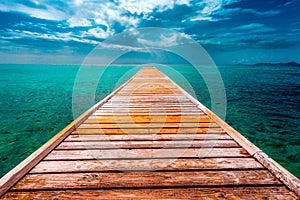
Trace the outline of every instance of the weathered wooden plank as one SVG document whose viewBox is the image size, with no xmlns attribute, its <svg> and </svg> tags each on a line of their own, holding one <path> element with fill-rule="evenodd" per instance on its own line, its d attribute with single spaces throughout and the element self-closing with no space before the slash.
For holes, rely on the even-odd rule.
<svg viewBox="0 0 300 200">
<path fill-rule="evenodd" d="M 162 101 L 158 99 L 150 98 L 146 99 L 148 100 L 125 100 L 127 99 L 121 100 L 114 100 L 116 101 L 109 100 L 107 103 L 107 104 L 112 106 L 117 105 L 115 106 L 124 105 L 133 105 L 142 104 L 146 106 L 156 105 L 157 107 L 158 103 L 160 106 L 165 106 L 163 105 L 170 106 L 183 106 L 188 105 L 192 106 L 194 105 L 191 101 L 183 100 L 170 99 Z"/>
<path fill-rule="evenodd" d="M 157 94 L 163 93 L 176 94 L 176 92 L 178 93 L 182 93 L 182 91 L 179 91 L 181 90 L 177 88 L 172 85 L 169 84 L 170 82 L 170 80 L 168 84 L 167 86 L 169 87 L 170 85 L 170 88 L 165 88 L 167 87 L 156 85 L 155 88 L 158 90 L 153 90 L 154 87 L 152 86 L 148 85 L 142 85 L 144 86 L 139 85 L 139 87 L 134 88 L 129 85 L 128 85 L 121 91 L 117 94 L 128 93 L 128 94 L 135 93 L 154 93 L 159 93 Z"/>
<path fill-rule="evenodd" d="M 124 129 L 126 128 L 119 129 L 121 128 L 111 129 L 108 128 L 104 129 L 105 128 L 99 129 L 91 129 L 79 128 L 74 131 L 73 130 L 73 134 L 199 134 L 218 133 L 223 132 L 223 129 L 219 128 L 200 128 L 196 127 L 198 128 L 146 128 L 148 129 L 142 128 L 134 128 L 128 129 L 130 128 Z"/>
<path fill-rule="evenodd" d="M 132 99 L 129 97 L 125 97 L 122 99 L 111 99 L 107 101 L 107 104 L 113 104 L 111 105 L 117 104 L 115 105 L 122 104 L 126 105 L 129 104 L 135 104 L 139 103 L 144 104 L 156 104 L 159 102 L 163 104 L 174 104 L 172 103 L 179 105 L 193 105 L 193 104 L 190 100 L 186 99 L 176 99 L 175 97 L 173 98 L 164 98 L 166 99 L 161 98 L 145 97 L 142 99 Z"/>
<path fill-rule="evenodd" d="M 93 115 L 87 119 L 84 123 L 99 123 L 97 124 L 104 123 L 147 123 L 151 122 L 170 123 L 185 123 L 185 122 L 189 123 L 193 123 L 197 122 L 202 123 L 208 123 L 213 121 L 208 117 L 204 115 L 160 115 L 151 115 L 153 114 L 145 115 L 128 115 L 128 114 L 124 116 L 122 115 L 117 115 L 97 116 Z"/>
<path fill-rule="evenodd" d="M 179 100 L 173 99 L 167 99 L 163 101 L 159 100 L 161 99 L 148 98 L 147 100 L 130 100 L 126 99 L 122 100 L 110 100 L 106 103 L 112 105 L 129 105 L 140 104 L 151 105 L 159 103 L 161 105 L 169 105 L 167 104 L 176 105 L 195 105 L 190 101 L 186 100 L 182 100 L 178 99 Z"/>
<path fill-rule="evenodd" d="M 117 116 L 115 117 L 122 116 L 126 116 L 128 117 L 136 115 L 139 116 L 190 116 L 188 115 L 195 116 L 200 115 L 204 118 L 208 118 L 204 113 L 195 111 L 174 112 L 153 112 L 148 112 L 144 111 L 138 112 L 131 112 L 131 110 L 123 110 L 123 112 L 116 111 L 106 112 L 96 112 L 91 115 L 91 118 L 95 118 L 99 116 Z"/>
<path fill-rule="evenodd" d="M 228 170 L 239 169 L 263 169 L 263 166 L 254 159 L 244 157 L 246 158 L 213 158 L 191 159 L 159 159 L 129 160 L 85 160 L 81 161 L 77 160 L 67 161 L 42 161 L 29 172 L 32 173 L 51 173 L 82 172 L 121 171 L 135 171 L 148 170 L 155 171 L 159 170 L 161 171 L 166 170 L 170 171 L 183 170 L 220 170 L 224 169 Z"/>
<path fill-rule="evenodd" d="M 162 102 L 167 101 L 180 103 L 181 102 L 187 102 L 191 103 L 191 100 L 184 95 L 181 94 L 177 95 L 164 96 L 160 95 L 144 96 L 132 95 L 130 94 L 126 96 L 125 95 L 121 96 L 115 96 L 111 98 L 110 98 L 108 102 L 124 102 L 139 101 L 143 102 L 156 101 L 160 101 Z"/>
<path fill-rule="evenodd" d="M 181 199 L 184 200 L 189 199 L 212 200 L 222 200 L 226 199 L 231 200 L 245 200 L 243 199 L 252 200 L 264 199 L 285 200 L 298 200 L 297 196 L 288 190 L 283 186 L 279 186 L 245 187 L 240 187 L 195 188 L 170 188 L 166 189 L 162 188 L 158 189 L 154 188 L 144 189 L 127 189 L 97 190 L 66 190 L 44 191 L 33 191 L 11 192 L 8 193 L 2 198 L 6 200 L 11 199 L 73 199 L 84 200 L 95 199 L 95 197 L 105 200 L 118 199 L 130 199 L 134 200 L 147 199 L 162 199 L 177 200 Z"/>
<path fill-rule="evenodd" d="M 136 109 L 145 110 L 155 110 L 157 109 L 162 110 L 160 109 L 169 110 L 193 110 L 202 111 L 198 107 L 194 105 L 190 105 L 182 106 L 178 104 L 174 104 L 164 105 L 163 106 L 159 105 L 141 105 L 143 104 L 138 105 L 138 104 L 134 106 L 132 105 L 118 105 L 118 107 L 114 107 L 110 104 L 107 104 L 106 102 L 106 107 L 103 106 L 98 109 L 99 110 L 117 110 L 121 111 L 124 109 L 120 109 L 121 106 L 122 106 L 126 109 L 125 110 L 129 110 L 133 109 L 138 110 Z"/>
<path fill-rule="evenodd" d="M 245 152 L 243 148 L 198 148 L 196 149 L 190 148 L 186 149 L 121 149 L 99 150 L 54 150 L 43 160 L 73 160 L 96 159 L 130 159 L 135 158 L 133 159 L 148 158 L 176 158 L 180 157 L 185 158 L 199 158 L 206 157 L 204 158 L 215 157 L 223 158 L 232 157 L 249 157 L 250 155 Z"/>
<path fill-rule="evenodd" d="M 259 161 L 264 166 L 268 168 L 270 172 L 271 172 L 280 180 L 293 191 L 300 197 L 300 180 L 284 168 L 263 152 L 257 152 L 253 157 Z"/>
<path fill-rule="evenodd" d="M 170 115 L 176 115 L 176 114 L 173 113 L 178 113 L 177 115 L 192 115 L 192 116 L 197 115 L 208 116 L 201 111 L 201 110 L 193 108 L 172 108 L 168 109 L 162 108 L 130 108 L 120 109 L 116 108 L 116 109 L 113 108 L 109 109 L 105 108 L 101 108 L 101 109 L 96 110 L 95 114 L 110 113 L 113 115 L 118 114 L 127 113 L 139 115 L 135 113 L 139 113 L 156 114 L 161 116 Z"/>
<path fill-rule="evenodd" d="M 135 108 L 133 109 L 142 108 L 162 108 L 168 109 L 175 108 L 184 108 L 182 107 L 189 108 L 197 108 L 198 111 L 200 109 L 196 107 L 195 106 L 195 105 L 191 103 L 186 104 L 174 103 L 166 103 L 158 102 L 154 102 L 152 103 L 146 103 L 140 104 L 132 103 L 124 104 L 108 103 L 104 104 L 101 108 L 110 108 L 114 109 L 121 108 Z"/>
<path fill-rule="evenodd" d="M 117 101 L 125 101 L 125 102 L 138 100 L 139 101 L 146 101 L 146 102 L 151 100 L 160 101 L 167 101 L 171 100 L 179 102 L 183 102 L 187 101 L 190 102 L 190 99 L 186 97 L 186 96 L 182 94 L 178 95 L 163 95 L 165 96 L 158 95 L 154 95 L 150 97 L 150 95 L 146 96 L 142 96 L 132 95 L 131 94 L 127 96 L 122 96 L 116 95 L 108 100 L 112 102 Z"/>
<path fill-rule="evenodd" d="M 120 173 L 111 173 L 113 172 L 105 173 L 101 172 L 85 173 L 79 173 L 39 174 L 28 174 L 11 189 L 14 190 L 23 190 L 46 189 L 61 189 L 84 188 L 128 188 L 143 187 L 141 188 L 150 187 L 176 187 L 205 186 L 209 185 L 212 187 L 216 186 L 251 185 L 255 186 L 258 185 L 281 185 L 281 182 L 276 179 L 268 170 L 243 170 L 241 171 L 192 171 L 168 172 L 170 171 L 162 172 L 142 172 Z"/>
<path fill-rule="evenodd" d="M 146 91 L 134 91 L 126 90 L 128 91 L 123 91 L 118 93 L 116 96 L 119 97 L 133 96 L 133 97 L 137 96 L 142 97 L 155 95 L 156 96 L 162 97 L 167 96 L 173 97 L 180 96 L 180 95 L 183 96 L 183 93 L 180 91 L 179 90 L 175 91 L 168 91 L 160 90 L 161 92 Z"/>
<path fill-rule="evenodd" d="M 127 123 L 123 121 L 123 124 L 122 121 L 121 121 L 117 123 L 110 123 L 111 121 L 106 122 L 104 121 L 101 123 L 84 123 L 79 126 L 78 129 L 115 129 L 119 128 L 123 129 L 140 128 L 189 128 L 220 128 L 218 127 L 220 126 L 215 123 L 189 123 L 185 122 L 181 123 L 167 123 L 169 122 L 163 123 L 152 122 L 148 123 L 143 123 L 139 122 L 139 123 L 132 121 L 132 123 Z"/>
<path fill-rule="evenodd" d="M 153 87 L 149 87 L 145 86 L 136 88 L 133 88 L 127 85 L 127 87 L 126 88 L 122 88 L 124 89 L 116 94 L 118 95 L 122 95 L 125 94 L 129 95 L 134 94 L 149 94 L 147 95 L 156 94 L 162 94 L 166 93 L 169 94 L 176 95 L 177 93 L 182 94 L 182 91 L 179 91 L 181 90 L 173 86 L 169 86 L 171 87 L 170 89 L 158 86 L 156 86 L 156 89 L 158 90 L 153 90 Z M 168 86 L 170 85 L 169 83 Z"/>
<path fill-rule="evenodd" d="M 163 116 L 164 115 L 200 115 L 204 116 L 207 114 L 204 114 L 201 110 L 193 109 L 176 109 L 178 108 L 170 109 L 157 108 L 139 109 L 103 109 L 101 108 L 94 113 L 97 114 L 111 114 L 116 115 L 124 113 L 128 113 L 132 115 L 134 114 L 139 115 L 140 115 L 139 113 L 153 114 L 153 115 L 155 114 Z M 179 114 L 174 114 L 174 113 L 178 113 Z"/>
<path fill-rule="evenodd" d="M 135 79 L 130 82 L 132 84 L 127 85 L 126 89 L 127 88 L 135 89 L 138 88 L 152 87 L 156 88 L 158 87 L 168 89 L 170 89 L 165 86 L 171 85 L 170 86 L 174 87 L 174 85 L 170 84 L 170 79 L 169 79 L 164 75 L 155 73 L 155 74 L 152 78 L 150 74 L 140 74 L 138 73 L 136 77 L 135 75 Z M 134 85 L 139 85 L 139 87 L 135 87 L 133 88 Z M 160 83 L 165 83 L 165 85 L 164 85 Z"/>
<path fill-rule="evenodd" d="M 219 147 L 227 148 L 240 147 L 235 141 L 231 140 L 217 140 L 199 141 L 201 140 L 195 141 L 192 140 L 188 141 L 180 141 L 176 140 L 178 141 L 98 141 L 94 142 L 94 141 L 67 142 L 63 142 L 55 149 L 109 149 L 122 148 L 126 149 L 147 148 L 204 148 L 208 147 L 221 148 Z"/>
<path fill-rule="evenodd" d="M 161 113 L 176 112 L 197 112 L 205 114 L 204 113 L 204 112 L 196 107 L 197 106 L 191 107 L 193 106 L 185 107 L 170 107 L 168 108 L 156 106 L 155 107 L 143 108 L 127 108 L 123 109 L 113 108 L 108 109 L 108 108 L 101 107 L 95 111 L 98 112 L 104 111 L 107 112 L 126 112 L 131 111 L 132 113 L 137 112 L 149 112 L 154 113 L 156 112 Z"/>
<path fill-rule="evenodd" d="M 118 141 L 152 141 L 159 140 L 168 141 L 172 140 L 176 141 L 177 140 L 181 141 L 190 140 L 226 140 L 231 139 L 231 137 L 224 133 L 220 133 L 222 134 L 128 134 L 106 135 L 102 134 L 92 135 L 77 135 L 79 134 L 73 135 L 73 134 L 68 136 L 65 140 L 66 141 Z"/>
<path fill-rule="evenodd" d="M 142 108 L 144 107 L 131 108 L 125 107 L 124 109 L 116 108 L 107 108 L 103 107 L 99 108 L 96 112 L 111 112 L 115 113 L 130 112 L 134 113 L 137 112 L 144 112 L 157 113 L 155 112 L 162 113 L 187 112 L 187 113 L 191 112 L 191 113 L 195 112 L 201 114 L 205 114 L 201 110 L 196 107 L 192 107 L 191 106 L 187 107 L 173 107 L 169 108 L 161 107 L 154 107 Z"/>
</svg>

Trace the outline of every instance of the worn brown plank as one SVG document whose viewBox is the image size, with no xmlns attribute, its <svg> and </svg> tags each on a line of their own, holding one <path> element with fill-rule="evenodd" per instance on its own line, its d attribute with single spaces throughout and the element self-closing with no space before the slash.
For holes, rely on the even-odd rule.
<svg viewBox="0 0 300 200">
<path fill-rule="evenodd" d="M 122 149 L 100 150 L 55 150 L 50 153 L 44 160 L 68 160 L 99 159 L 114 159 L 145 158 L 173 158 L 184 157 L 188 158 L 217 157 L 249 157 L 250 155 L 245 152 L 242 148 L 198 148 L 196 149 L 191 148 L 187 149 L 128 149 Z"/>
<path fill-rule="evenodd" d="M 167 109 L 176 108 L 184 108 L 182 107 L 189 108 L 196 108 L 197 110 L 200 108 L 195 107 L 195 105 L 191 103 L 186 104 L 180 103 L 166 103 L 158 102 L 155 102 L 151 103 L 143 103 L 139 104 L 135 103 L 125 104 L 119 104 L 113 103 L 115 104 L 107 103 L 102 106 L 102 108 L 110 108 L 114 109 L 131 108 L 137 109 L 138 108 L 147 108 L 145 109 L 154 108 L 163 108 Z"/>
<path fill-rule="evenodd" d="M 183 112 L 189 112 L 187 113 L 193 112 L 197 112 L 201 114 L 205 114 L 202 111 L 195 106 L 196 107 L 184 107 L 164 108 L 160 107 L 144 108 L 136 108 L 118 109 L 113 109 L 115 108 L 110 109 L 106 108 L 102 108 L 102 107 L 96 110 L 96 113 L 117 113 L 128 112 L 130 111 L 132 113 L 140 112 L 149 113 L 162 113 L 164 114 L 178 112 L 182 113 Z"/>
<path fill-rule="evenodd" d="M 227 135 L 228 134 L 223 133 L 221 134 L 128 134 L 106 135 L 102 134 L 92 135 L 77 135 L 79 134 L 73 135 L 73 134 L 68 136 L 65 140 L 66 141 L 104 141 L 102 140 L 109 141 L 129 141 L 133 140 L 138 141 L 144 141 L 142 140 L 150 141 L 161 140 L 165 141 L 176 140 L 184 141 L 185 140 L 212 140 L 210 139 L 217 140 L 227 140 L 232 138 Z"/>
<path fill-rule="evenodd" d="M 84 123 L 136 123 L 144 123 L 157 122 L 164 123 L 182 123 L 186 122 L 189 123 L 195 122 L 204 123 L 204 122 L 208 123 L 213 121 L 208 117 L 203 115 L 154 115 L 150 114 L 146 115 L 129 115 L 129 114 L 124 116 L 120 115 L 100 116 L 92 116 L 87 119 Z"/>
<path fill-rule="evenodd" d="M 125 87 L 120 93 L 119 91 L 118 96 L 153 96 L 151 95 L 159 96 L 163 96 L 172 95 L 174 96 L 183 95 L 183 94 L 178 88 L 174 88 L 173 86 L 172 90 L 167 90 L 163 88 L 158 88 L 160 87 L 155 88 L 156 91 L 153 91 L 153 88 L 149 88 L 143 87 L 144 88 L 140 88 L 136 90 L 135 90 L 128 88 L 126 89 Z"/>
<path fill-rule="evenodd" d="M 181 94 L 179 95 L 173 95 L 169 96 L 165 95 L 163 96 L 153 95 L 150 99 L 149 96 L 136 96 L 132 95 L 126 96 L 120 96 L 116 95 L 109 100 L 108 102 L 117 102 L 121 101 L 122 102 L 141 101 L 145 102 L 152 101 L 167 101 L 184 102 L 191 102 L 190 99 L 185 96 Z"/>
<path fill-rule="evenodd" d="M 99 129 L 94 129 L 88 128 L 90 129 L 83 128 L 79 128 L 74 131 L 73 134 L 167 134 L 165 133 L 172 134 L 201 134 L 214 133 L 218 133 L 223 132 L 223 129 L 219 128 L 146 128 L 148 129 L 136 127 L 138 128 L 130 128 L 132 129 L 126 128 L 121 128 L 109 129 L 110 128 L 103 129 L 105 128 Z"/>
<path fill-rule="evenodd" d="M 181 106 L 177 106 L 171 107 L 173 106 L 163 107 L 159 106 L 145 107 L 137 107 L 139 105 L 136 105 L 136 107 L 130 107 L 123 106 L 123 107 L 121 110 L 120 107 L 102 107 L 97 110 L 97 112 L 101 111 L 110 112 L 110 111 L 115 112 L 121 112 L 119 113 L 131 111 L 142 112 L 142 111 L 145 112 L 163 112 L 161 111 L 170 112 L 191 111 L 195 111 L 203 113 L 197 106 L 189 106 L 183 107 L 185 106 L 179 107 Z"/>
<path fill-rule="evenodd" d="M 300 199 L 300 180 L 284 168 L 263 152 L 257 152 L 253 157 L 259 161 L 264 166 L 268 168 L 270 172 L 271 172 L 288 187 L 294 191 L 299 197 Z"/>
<path fill-rule="evenodd" d="M 116 171 L 123 171 L 146 170 L 156 171 L 159 170 L 174 170 L 172 171 L 181 170 L 220 170 L 225 169 L 229 170 L 238 169 L 263 169 L 263 166 L 254 159 L 245 157 L 246 158 L 213 158 L 191 159 L 159 159 L 129 160 L 85 160 L 81 161 L 77 160 L 67 161 L 42 161 L 29 172 L 32 173 L 55 173 L 75 172 Z"/>
<path fill-rule="evenodd" d="M 183 115 L 187 116 L 190 115 L 202 115 L 204 118 L 206 115 L 200 111 L 189 110 L 171 111 L 155 110 L 151 111 L 147 110 L 129 110 L 123 109 L 121 110 L 105 110 L 97 111 L 92 115 L 95 116 L 135 116 L 133 115 L 143 116 L 147 115 L 152 116 L 163 116 L 170 115 L 168 116 L 177 115 Z"/>
<path fill-rule="evenodd" d="M 118 93 L 117 96 L 120 97 L 132 96 L 134 97 L 138 96 L 139 97 L 151 96 L 154 95 L 159 97 L 163 97 L 168 96 L 172 97 L 181 96 L 179 95 L 183 96 L 183 94 L 180 90 L 174 91 L 158 90 L 161 92 L 156 91 L 156 92 L 151 91 L 151 90 L 146 91 L 144 90 L 134 91 L 126 90 L 128 91 L 123 91 Z"/>
<path fill-rule="evenodd" d="M 11 189 L 13 190 L 23 190 L 46 189 L 89 188 L 115 188 L 156 187 L 176 187 L 205 186 L 210 185 L 211 187 L 215 186 L 234 185 L 251 185 L 255 186 L 260 184 L 271 185 L 281 185 L 281 182 L 276 179 L 268 170 L 243 170 L 241 171 L 201 171 L 191 172 L 187 171 L 173 172 L 155 172 L 157 171 L 149 172 L 111 173 L 113 172 L 105 173 L 100 172 L 86 173 L 75 173 L 71 174 L 67 173 L 51 174 L 30 174 L 26 176 Z"/>
<path fill-rule="evenodd" d="M 282 186 L 246 187 L 242 187 L 200 188 L 172 188 L 166 189 L 162 188 L 158 189 L 153 188 L 149 189 L 123 189 L 101 190 L 68 190 L 46 191 L 10 192 L 5 195 L 3 199 L 71 199 L 69 198 L 76 199 L 90 200 L 97 198 L 105 200 L 118 199 L 130 199 L 134 200 L 145 199 L 163 199 L 176 200 L 180 199 L 184 200 L 189 199 L 212 200 L 222 200 L 226 199 L 231 200 L 245 200 L 243 199 L 252 200 L 264 199 L 281 200 L 297 200 L 297 196 Z"/>
<path fill-rule="evenodd" d="M 194 140 L 186 141 L 180 141 L 176 140 L 178 141 L 91 141 L 69 142 L 63 142 L 55 149 L 105 149 L 124 148 L 128 149 L 143 148 L 199 148 L 212 147 L 216 148 L 221 147 L 228 148 L 237 147 L 241 147 L 233 140 L 219 140 L 197 141 L 192 141 Z"/>
<path fill-rule="evenodd" d="M 114 129 L 119 128 L 123 129 L 140 128 L 178 128 L 176 127 L 181 128 L 207 128 L 211 127 L 213 128 L 217 128 L 220 126 L 215 123 L 189 123 L 185 122 L 181 123 L 167 123 L 169 122 L 163 123 L 154 122 L 148 123 L 135 123 L 134 121 L 131 123 L 125 123 L 127 122 L 121 123 L 123 122 L 117 123 L 109 123 L 103 122 L 99 124 L 100 123 L 84 123 L 79 126 L 78 129 L 98 129 L 96 128 L 105 129 Z"/>
</svg>

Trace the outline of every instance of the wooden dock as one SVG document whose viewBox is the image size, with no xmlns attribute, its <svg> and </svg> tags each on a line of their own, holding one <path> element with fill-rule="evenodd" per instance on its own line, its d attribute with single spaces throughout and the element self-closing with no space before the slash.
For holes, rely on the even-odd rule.
<svg viewBox="0 0 300 200">
<path fill-rule="evenodd" d="M 155 68 L 149 67 L 143 69 L 123 85 L 78 118 L 7 174 L 0 181 L 0 199 L 134 199 L 285 199 L 298 199 L 300 192 L 298 179 L 287 171 L 195 99 Z"/>
</svg>

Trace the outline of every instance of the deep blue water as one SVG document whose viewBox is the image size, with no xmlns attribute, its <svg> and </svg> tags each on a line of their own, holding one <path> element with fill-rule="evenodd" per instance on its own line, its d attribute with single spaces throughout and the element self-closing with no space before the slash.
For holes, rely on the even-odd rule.
<svg viewBox="0 0 300 200">
<path fill-rule="evenodd" d="M 278 162 L 289 170 L 299 178 L 300 174 L 300 119 L 300 67 L 292 65 L 266 65 L 262 66 L 218 66 L 225 85 L 227 100 L 227 110 L 226 121 Z M 6 173 L 29 155 L 73 120 L 72 109 L 72 98 L 74 82 L 79 66 L 37 65 L 0 65 L 0 172 L 0 177 Z M 104 97 L 140 69 L 127 66 L 115 66 L 107 69 L 101 79 L 96 94 L 97 101 Z M 210 108 L 210 96 L 204 81 L 194 68 L 186 66 L 175 66 L 171 68 L 176 70 L 188 80 L 200 101 Z M 176 77 L 172 71 L 160 68 L 183 88 L 188 89 L 187 84 Z"/>
</svg>

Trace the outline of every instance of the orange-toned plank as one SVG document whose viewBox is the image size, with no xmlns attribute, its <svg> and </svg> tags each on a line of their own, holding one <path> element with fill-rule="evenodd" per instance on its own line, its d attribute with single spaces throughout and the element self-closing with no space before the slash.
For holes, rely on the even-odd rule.
<svg viewBox="0 0 300 200">
<path fill-rule="evenodd" d="M 93 115 L 87 119 L 84 123 L 149 123 L 153 122 L 168 123 L 181 123 L 188 122 L 188 123 L 195 122 L 193 123 L 198 122 L 202 123 L 207 122 L 205 123 L 212 122 L 210 118 L 204 115 L 154 115 L 150 114 L 146 115 L 130 115 L 128 114 L 124 116 L 122 115 L 98 116 Z"/>
<path fill-rule="evenodd" d="M 122 187 L 127 188 L 144 187 L 176 187 L 205 186 L 209 185 L 212 187 L 216 186 L 237 185 L 251 185 L 255 186 L 260 185 L 281 185 L 281 182 L 276 179 L 268 170 L 243 170 L 241 171 L 201 171 L 191 172 L 187 171 L 173 172 L 142 172 L 120 173 L 104 173 L 100 172 L 86 173 L 70 173 L 48 174 L 30 174 L 26 176 L 11 189 L 14 190 L 23 190 L 46 189 L 61 189 L 84 188 L 118 188 Z"/>
<path fill-rule="evenodd" d="M 128 123 L 120 121 L 121 122 L 115 123 L 104 123 L 106 122 L 90 124 L 92 123 L 84 123 L 79 126 L 78 129 L 114 129 L 119 128 L 123 129 L 140 128 L 166 128 L 192 128 L 196 127 L 201 128 L 217 128 L 220 126 L 215 123 L 167 123 L 169 122 L 163 123 L 164 122 L 160 123 L 155 122 L 151 123 L 136 123 L 133 121 L 132 123 Z"/>
<path fill-rule="evenodd" d="M 191 148 L 187 149 L 122 149 L 100 150 L 55 150 L 50 153 L 44 160 L 78 160 L 83 159 L 81 160 L 88 159 L 115 159 L 148 158 L 174 158 L 181 157 L 190 158 L 213 157 L 218 157 L 222 158 L 231 157 L 250 157 L 250 155 L 245 152 L 242 148 L 198 148 L 196 149 Z"/>
<path fill-rule="evenodd" d="M 164 188 L 157 189 L 153 188 L 145 189 L 123 189 L 101 190 L 66 190 L 44 191 L 36 191 L 10 192 L 5 195 L 3 199 L 75 199 L 84 200 L 95 199 L 95 197 L 105 200 L 118 199 L 130 199 L 134 200 L 145 199 L 162 199 L 175 200 L 182 199 L 180 200 L 193 199 L 217 199 L 221 200 L 225 199 L 230 200 L 245 200 L 243 199 L 252 200 L 262 199 L 287 200 L 298 200 L 298 197 L 283 186 L 279 186 L 247 187 L 244 186 L 240 187 L 195 188 L 175 188 L 163 189 Z"/>
<path fill-rule="evenodd" d="M 43 161 L 33 168 L 30 173 L 50 173 L 75 172 L 116 171 L 123 171 L 146 170 L 175 170 L 213 170 L 228 169 L 226 170 L 235 169 L 261 169 L 264 167 L 254 159 L 244 157 L 246 158 L 213 158 L 191 159 L 159 159 L 129 160 L 81 160 L 63 161 Z"/>
<path fill-rule="evenodd" d="M 227 134 L 223 133 L 224 134 L 128 134 L 106 135 L 102 134 L 90 135 L 83 135 L 73 134 L 68 136 L 65 140 L 66 141 L 119 141 L 133 141 L 131 140 L 140 141 L 151 141 L 160 140 L 167 141 L 174 140 L 174 141 L 178 140 L 182 141 L 189 140 L 227 140 L 232 138 Z"/>
<path fill-rule="evenodd" d="M 92 142 L 94 141 L 67 142 L 63 142 L 55 149 L 106 149 L 123 148 L 127 149 L 146 148 L 199 148 L 212 147 L 216 148 L 220 147 L 229 148 L 236 147 L 240 147 L 235 141 L 231 140 L 218 140 L 198 141 L 194 141 L 190 140 L 192 141 L 113 141 L 100 141 Z"/>
<path fill-rule="evenodd" d="M 74 131 L 73 134 L 83 134 L 81 135 L 88 134 L 167 134 L 200 134 L 215 133 L 219 133 L 224 132 L 223 129 L 219 128 L 146 128 L 137 127 L 135 128 L 130 128 L 132 129 L 126 128 L 128 129 L 124 128 L 108 129 L 110 128 L 102 129 L 93 129 L 79 128 Z"/>
</svg>

